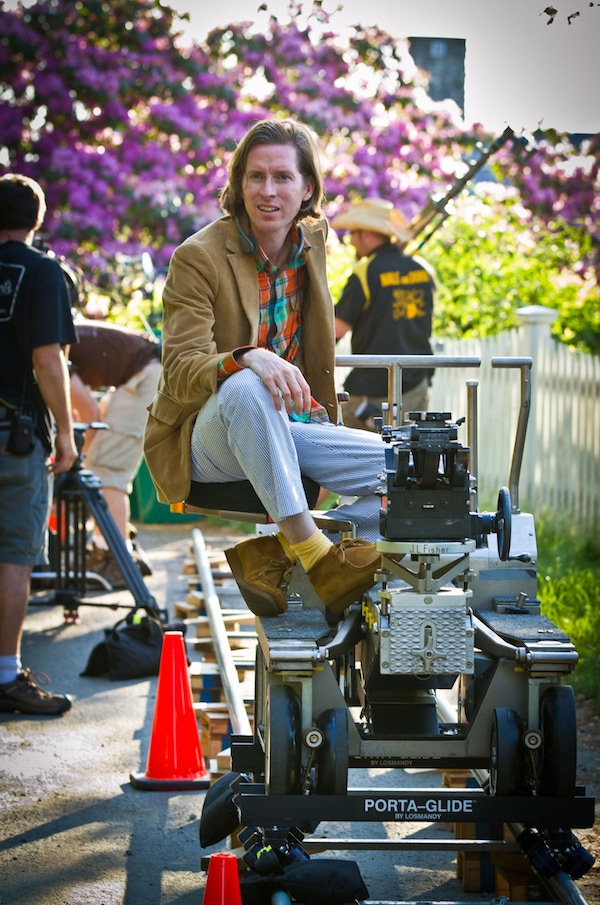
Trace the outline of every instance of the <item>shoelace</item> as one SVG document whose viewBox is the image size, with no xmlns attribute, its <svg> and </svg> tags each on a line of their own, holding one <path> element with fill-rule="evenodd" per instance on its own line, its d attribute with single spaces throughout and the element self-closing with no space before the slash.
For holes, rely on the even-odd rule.
<svg viewBox="0 0 600 905">
<path fill-rule="evenodd" d="M 292 577 L 292 564 L 286 566 L 284 561 L 274 559 L 273 558 L 265 569 L 265 574 L 268 575 L 281 572 L 283 569 L 283 574 L 279 582 L 279 587 L 283 586 L 287 589 Z"/>
<path fill-rule="evenodd" d="M 333 548 L 339 560 L 341 565 L 344 565 L 346 561 L 346 551 L 350 548 L 358 546 L 365 546 L 366 542 L 361 538 L 345 538 L 340 541 L 338 545 Z"/>
<path fill-rule="evenodd" d="M 42 672 L 33 670 L 28 668 L 22 670 L 21 675 L 29 686 L 32 687 L 49 684 L 50 680 L 49 676 Z"/>
</svg>

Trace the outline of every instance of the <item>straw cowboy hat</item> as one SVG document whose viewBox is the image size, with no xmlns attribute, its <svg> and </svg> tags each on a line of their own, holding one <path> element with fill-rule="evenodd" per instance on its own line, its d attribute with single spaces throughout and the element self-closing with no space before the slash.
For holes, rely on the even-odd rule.
<svg viewBox="0 0 600 905">
<path fill-rule="evenodd" d="M 392 203 L 382 199 L 374 198 L 368 198 L 356 201 L 349 206 L 331 222 L 332 229 L 349 231 L 360 230 L 366 230 L 394 237 L 400 242 L 407 242 L 413 238 L 407 222 L 403 215 L 393 207 Z"/>
</svg>

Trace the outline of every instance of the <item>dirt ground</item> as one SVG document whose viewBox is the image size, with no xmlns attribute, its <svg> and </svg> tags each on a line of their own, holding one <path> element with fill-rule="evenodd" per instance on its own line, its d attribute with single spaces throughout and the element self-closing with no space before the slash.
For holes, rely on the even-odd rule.
<svg viewBox="0 0 600 905">
<path fill-rule="evenodd" d="M 588 830 L 582 830 L 577 834 L 583 846 L 597 858 L 594 867 L 588 876 L 585 885 L 596 890 L 596 895 L 600 895 L 600 715 L 592 709 L 591 703 L 580 698 L 577 701 L 578 746 L 578 778 L 586 787 L 587 794 L 596 798 L 596 822 L 594 827 Z"/>
</svg>

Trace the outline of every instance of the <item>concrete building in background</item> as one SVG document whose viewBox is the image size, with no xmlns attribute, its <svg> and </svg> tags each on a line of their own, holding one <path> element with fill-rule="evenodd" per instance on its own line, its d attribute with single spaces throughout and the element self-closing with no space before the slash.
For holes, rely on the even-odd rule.
<svg viewBox="0 0 600 905">
<path fill-rule="evenodd" d="M 429 95 L 434 101 L 442 101 L 449 98 L 455 101 L 464 116 L 465 102 L 465 64 L 466 40 L 458 38 L 420 37 L 408 37 L 410 52 L 416 65 L 430 74 Z"/>
</svg>

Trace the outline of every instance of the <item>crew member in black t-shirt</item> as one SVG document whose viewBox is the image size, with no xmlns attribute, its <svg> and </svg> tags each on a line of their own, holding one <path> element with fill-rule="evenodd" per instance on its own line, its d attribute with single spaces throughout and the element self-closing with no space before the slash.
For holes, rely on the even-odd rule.
<svg viewBox="0 0 600 905">
<path fill-rule="evenodd" d="M 421 260 L 403 253 L 402 248 L 412 237 L 406 221 L 390 202 L 380 199 L 370 198 L 352 204 L 331 222 L 332 228 L 348 232 L 358 260 L 335 308 L 336 340 L 351 330 L 351 354 L 392 355 L 432 355 L 430 342 L 435 284 L 432 269 Z M 344 407 L 344 422 L 347 426 L 373 430 L 373 417 L 380 415 L 382 403 L 388 401 L 388 378 L 386 369 L 354 368 L 343 385 L 350 395 L 350 400 Z M 403 419 L 409 411 L 427 411 L 432 369 L 404 369 L 403 373 L 402 396 Z"/>
<path fill-rule="evenodd" d="M 31 571 L 36 564 L 47 563 L 47 529 L 51 492 L 50 475 L 68 471 L 77 458 L 71 415 L 67 358 L 68 346 L 76 341 L 66 284 L 59 262 L 31 246 L 34 235 L 43 222 L 46 206 L 44 194 L 37 182 L 17 173 L 0 176 L 0 711 L 54 716 L 71 708 L 70 697 L 41 690 L 30 669 L 23 669 L 21 661 L 21 636 L 28 603 Z"/>
</svg>

